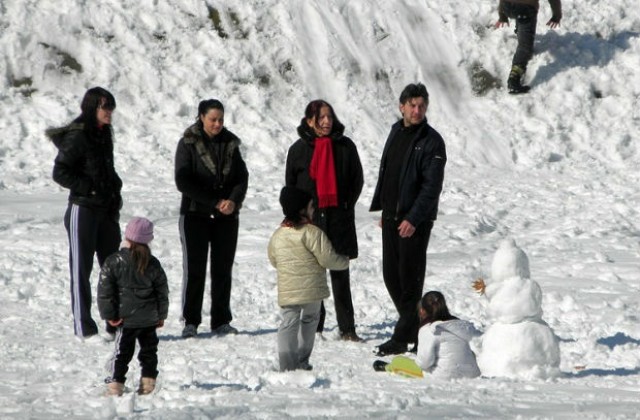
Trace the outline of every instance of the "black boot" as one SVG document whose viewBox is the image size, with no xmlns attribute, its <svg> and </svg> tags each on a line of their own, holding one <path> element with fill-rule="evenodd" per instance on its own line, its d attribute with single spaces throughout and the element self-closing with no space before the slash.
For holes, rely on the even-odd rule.
<svg viewBox="0 0 640 420">
<path fill-rule="evenodd" d="M 531 86 L 522 85 L 522 78 L 526 70 L 522 67 L 517 65 L 513 65 L 509 75 L 507 83 L 509 92 L 511 94 L 520 94 L 529 92 Z"/>
<path fill-rule="evenodd" d="M 399 342 L 393 339 L 391 339 L 377 347 L 377 352 L 375 353 L 379 356 L 386 356 L 391 355 L 402 354 L 406 352 L 408 347 L 407 343 Z"/>
<path fill-rule="evenodd" d="M 374 360 L 373 366 L 374 370 L 378 372 L 382 372 L 386 371 L 386 367 L 388 364 L 387 362 L 380 360 L 376 360 L 375 362 Z"/>
</svg>

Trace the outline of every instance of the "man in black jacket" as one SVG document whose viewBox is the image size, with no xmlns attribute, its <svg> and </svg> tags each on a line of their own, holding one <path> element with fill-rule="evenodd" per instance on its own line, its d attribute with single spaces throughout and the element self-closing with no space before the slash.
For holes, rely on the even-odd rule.
<svg viewBox="0 0 640 420">
<path fill-rule="evenodd" d="M 378 347 L 378 355 L 400 354 L 407 351 L 409 343 L 417 343 L 419 325 L 417 305 L 421 298 L 426 269 L 426 252 L 433 223 L 437 216 L 439 196 L 442 189 L 446 159 L 445 145 L 441 135 L 428 124 L 425 116 L 428 104 L 428 91 L 422 83 L 407 85 L 401 94 L 399 108 L 403 118 L 392 126 L 383 151 L 377 184 L 370 211 L 383 210 L 381 219 L 383 250 L 383 275 L 386 287 L 399 314 L 392 338 Z"/>
</svg>

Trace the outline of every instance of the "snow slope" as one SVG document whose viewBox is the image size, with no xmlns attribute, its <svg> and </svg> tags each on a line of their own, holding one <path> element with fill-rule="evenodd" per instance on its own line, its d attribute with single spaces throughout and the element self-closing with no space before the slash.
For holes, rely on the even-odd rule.
<svg viewBox="0 0 640 420">
<path fill-rule="evenodd" d="M 512 29 L 493 30 L 498 1 L 338 0 L 158 1 L 2 0 L 0 4 L 0 193 L 0 418 L 236 418 L 355 417 L 404 418 L 637 418 L 640 407 L 639 246 L 640 12 L 633 0 L 564 0 L 562 27 L 547 31 L 548 3 L 541 1 L 535 56 L 526 75 L 534 88 L 527 96 L 509 96 L 499 85 L 505 81 L 516 41 Z M 448 299 L 452 312 L 485 329 L 488 325 L 486 303 L 469 286 L 478 275 L 487 275 L 493 253 L 503 237 L 513 237 L 529 256 L 532 276 L 542 287 L 544 318 L 560 338 L 562 376 L 552 380 L 479 379 L 449 382 L 415 381 L 372 372 L 373 348 L 390 336 L 396 315 L 382 281 L 380 236 L 375 215 L 367 211 L 375 183 L 381 150 L 390 125 L 398 118 L 397 101 L 402 86 L 422 80 L 430 90 L 429 122 L 446 138 L 449 158 L 439 218 L 431 238 L 425 290 L 440 289 Z M 62 225 L 67 193 L 50 179 L 55 149 L 43 136 L 44 128 L 66 123 L 78 114 L 82 93 L 97 84 L 115 94 L 116 167 L 125 183 L 122 225 L 134 214 L 152 218 L 157 228 L 153 249 L 169 274 L 171 294 L 170 319 L 161 331 L 159 391 L 146 399 L 130 393 L 120 399 L 102 397 L 103 367 L 113 347 L 100 340 L 81 342 L 73 337 L 70 309 L 66 234 Z M 282 217 L 276 195 L 284 179 L 284 160 L 307 101 L 320 97 L 330 102 L 358 146 L 365 170 L 365 188 L 356 215 L 362 256 L 352 264 L 352 285 L 358 330 L 366 343 L 339 342 L 331 300 L 328 304 L 326 340 L 317 342 L 312 358 L 313 372 L 277 373 L 275 275 L 266 258 L 266 242 Z M 173 154 L 181 132 L 194 120 L 199 99 L 219 97 L 226 106 L 226 126 L 244 140 L 243 152 L 251 173 L 249 192 L 243 208 L 231 303 L 239 336 L 216 338 L 206 333 L 196 340 L 180 340 L 181 255 L 177 226 L 179 195 L 173 183 Z M 139 370 L 133 361 L 127 385 L 134 390 Z"/>
</svg>

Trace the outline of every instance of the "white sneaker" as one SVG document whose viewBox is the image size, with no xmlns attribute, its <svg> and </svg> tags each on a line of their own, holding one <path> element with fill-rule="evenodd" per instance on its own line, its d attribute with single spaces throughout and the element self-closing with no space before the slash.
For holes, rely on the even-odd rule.
<svg viewBox="0 0 640 420">
<path fill-rule="evenodd" d="M 80 338 L 80 339 L 83 343 L 92 344 L 103 343 L 104 341 L 103 337 L 100 336 L 100 334 L 94 334 L 89 336 L 88 336 Z"/>
<path fill-rule="evenodd" d="M 101 334 L 102 339 L 106 342 L 114 342 L 116 337 L 116 334 L 114 333 L 105 332 Z"/>
<path fill-rule="evenodd" d="M 224 324 L 211 331 L 215 334 L 220 335 L 226 335 L 231 334 L 236 335 L 238 334 L 238 330 L 230 325 L 231 324 Z"/>
</svg>

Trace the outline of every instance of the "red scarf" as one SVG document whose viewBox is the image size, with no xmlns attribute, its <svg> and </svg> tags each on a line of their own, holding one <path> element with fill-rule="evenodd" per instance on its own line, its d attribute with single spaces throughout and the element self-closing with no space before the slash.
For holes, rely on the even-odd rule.
<svg viewBox="0 0 640 420">
<path fill-rule="evenodd" d="M 316 182 L 316 190 L 318 198 L 318 208 L 336 207 L 338 203 L 337 188 L 332 142 L 329 137 L 315 138 L 314 152 L 309 169 L 310 178 Z"/>
</svg>

